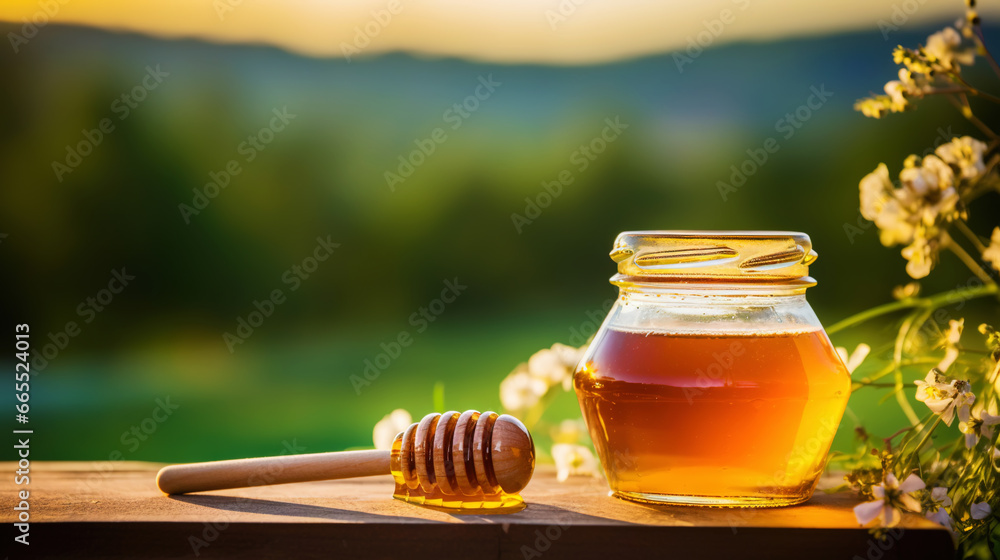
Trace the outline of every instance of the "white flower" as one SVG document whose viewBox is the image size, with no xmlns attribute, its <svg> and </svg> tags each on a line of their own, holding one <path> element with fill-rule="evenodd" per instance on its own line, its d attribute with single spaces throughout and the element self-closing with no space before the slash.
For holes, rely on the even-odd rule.
<svg viewBox="0 0 1000 560">
<path fill-rule="evenodd" d="M 528 362 L 528 372 L 532 375 L 546 381 L 551 385 L 560 384 L 567 375 L 571 375 L 571 371 L 566 367 L 558 354 L 549 349 L 544 349 L 537 352 L 531 356 Z"/>
<path fill-rule="evenodd" d="M 983 251 L 982 256 L 983 260 L 990 263 L 995 270 L 1000 270 L 1000 227 L 996 227 L 992 233 L 989 246 Z"/>
<path fill-rule="evenodd" d="M 970 49 L 958 50 L 962 42 L 962 37 L 954 28 L 948 27 L 928 37 L 926 45 L 922 49 L 928 60 L 934 68 L 944 71 L 956 70 L 959 65 L 971 65 L 974 61 L 974 52 Z"/>
<path fill-rule="evenodd" d="M 500 394 L 501 402 L 505 409 L 513 411 L 525 410 L 535 406 L 548 390 L 549 386 L 545 380 L 534 376 L 523 370 L 516 370 L 503 380 L 500 385 Z"/>
<path fill-rule="evenodd" d="M 926 518 L 944 527 L 954 535 L 953 521 L 951 517 L 944 508 L 952 506 L 952 500 L 947 494 L 947 488 L 943 487 L 936 487 L 931 490 L 930 500 L 931 504 L 927 509 Z"/>
<path fill-rule="evenodd" d="M 992 509 L 988 503 L 984 501 L 984 502 L 977 503 L 970 506 L 970 514 L 973 519 L 979 520 L 983 519 L 987 517 L 992 513 Z"/>
<path fill-rule="evenodd" d="M 927 513 L 926 518 L 944 527 L 950 531 L 948 532 L 954 532 L 953 522 L 950 516 L 947 512 L 944 507 L 938 507 L 937 510 L 932 513 Z"/>
<path fill-rule="evenodd" d="M 883 483 L 873 487 L 872 492 L 876 500 L 860 504 L 853 509 L 859 524 L 866 525 L 877 518 L 881 527 L 892 527 L 899 523 L 901 508 L 918 513 L 921 509 L 919 501 L 909 494 L 925 488 L 925 483 L 915 474 L 910 474 L 901 484 L 892 473 L 885 475 Z"/>
<path fill-rule="evenodd" d="M 944 423 L 950 427 L 957 412 L 961 422 L 968 422 L 970 413 L 970 407 L 975 401 L 975 395 L 970 392 L 968 382 L 960 380 L 953 380 L 944 375 L 938 369 L 932 369 L 923 380 L 913 382 L 918 386 L 915 399 L 925 403 L 932 412 L 939 415 Z"/>
<path fill-rule="evenodd" d="M 906 247 L 901 251 L 901 255 L 907 260 L 906 271 L 912 278 L 917 279 L 927 277 L 937 262 L 938 249 L 936 240 L 926 238 L 920 235 L 914 235 L 914 242 Z"/>
<path fill-rule="evenodd" d="M 920 294 L 920 284 L 916 282 L 911 282 L 905 285 L 899 285 L 894 287 L 892 293 L 894 299 L 901 300 L 913 298 Z"/>
<path fill-rule="evenodd" d="M 895 190 L 890 180 L 887 166 L 883 162 L 872 172 L 867 175 L 859 182 L 860 200 L 860 210 L 863 217 L 876 223 L 880 231 L 880 239 L 884 246 L 889 246 L 902 243 L 909 243 L 913 235 L 913 227 L 909 222 L 909 213 L 905 211 L 900 202 L 895 195 Z"/>
<path fill-rule="evenodd" d="M 884 90 L 889 97 L 890 101 L 890 110 L 894 112 L 899 112 L 905 110 L 909 102 L 906 96 L 907 92 L 907 89 L 904 84 L 899 81 L 890 81 L 884 86 Z"/>
<path fill-rule="evenodd" d="M 980 437 L 991 439 L 994 432 L 994 426 L 1000 424 L 1000 415 L 996 415 L 996 402 L 991 402 L 990 407 L 990 411 L 983 410 L 981 405 L 972 411 L 967 421 L 960 422 L 959 427 L 965 437 L 966 448 L 972 449 L 978 442 Z"/>
<path fill-rule="evenodd" d="M 945 355 L 937 367 L 941 372 L 946 372 L 951 365 L 952 365 L 959 355 L 958 345 L 964 326 L 964 318 L 949 321 L 949 329 L 944 338 L 944 345 L 946 349 Z"/>
<path fill-rule="evenodd" d="M 857 367 L 861 364 L 869 353 L 871 349 L 869 345 L 861 343 L 855 349 L 852 353 L 848 354 L 846 348 L 842 347 L 837 347 L 836 350 L 841 359 L 850 373 L 853 373 Z"/>
<path fill-rule="evenodd" d="M 987 144 L 968 136 L 954 138 L 949 142 L 936 148 L 935 153 L 941 160 L 958 168 L 963 179 L 973 181 L 979 178 L 986 170 L 983 155 L 987 148 Z"/>
<path fill-rule="evenodd" d="M 934 505 L 939 506 L 949 507 L 953 504 L 951 498 L 948 496 L 946 487 L 934 487 L 931 492 L 931 500 Z"/>
<path fill-rule="evenodd" d="M 550 350 L 555 353 L 566 366 L 572 370 L 575 370 L 583 355 L 587 349 L 587 345 L 577 348 L 559 343 L 554 343 Z"/>
<path fill-rule="evenodd" d="M 599 477 L 596 459 L 588 447 L 574 444 L 558 443 L 552 446 L 552 456 L 556 464 L 558 481 L 562 482 L 572 475 L 582 475 Z"/>
<path fill-rule="evenodd" d="M 396 436 L 400 433 L 405 431 L 412 423 L 412 418 L 410 413 L 403 409 L 396 409 L 376 423 L 373 432 L 373 440 L 376 449 L 391 449 Z"/>
<path fill-rule="evenodd" d="M 918 168 L 913 160 L 914 165 L 905 167 L 900 173 L 899 177 L 903 187 L 912 192 L 916 197 L 924 197 L 935 192 L 942 191 L 954 185 L 954 175 L 952 169 L 938 157 L 934 155 L 929 155 L 921 160 Z"/>
<path fill-rule="evenodd" d="M 556 342 L 551 348 L 541 350 L 532 355 L 528 362 L 528 372 L 532 375 L 545 380 L 551 385 L 562 384 L 568 391 L 572 380 L 573 373 L 586 347 L 579 349 Z"/>
</svg>

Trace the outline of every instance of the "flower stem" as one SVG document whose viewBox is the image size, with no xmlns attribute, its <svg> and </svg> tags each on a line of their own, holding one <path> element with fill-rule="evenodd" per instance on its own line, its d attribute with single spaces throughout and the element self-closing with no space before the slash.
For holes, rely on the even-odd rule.
<svg viewBox="0 0 1000 560">
<path fill-rule="evenodd" d="M 956 225 L 957 229 L 963 233 L 970 241 L 975 246 L 977 251 L 981 253 L 985 251 L 987 247 L 981 242 L 979 238 L 968 226 L 963 220 L 957 220 Z"/>
<path fill-rule="evenodd" d="M 866 377 L 858 381 L 853 382 L 854 385 L 858 385 L 858 387 L 852 387 L 852 392 L 863 386 L 882 386 L 895 387 L 895 383 L 879 384 L 875 384 L 874 382 L 894 372 L 897 364 L 893 362 L 870 377 Z M 914 359 L 901 361 L 897 367 L 904 367 L 918 365 L 928 365 L 940 363 L 940 359 L 930 358 L 918 358 Z"/>
<path fill-rule="evenodd" d="M 998 294 L 998 285 L 991 280 L 987 284 L 974 288 L 953 290 L 925 298 L 911 298 L 881 305 L 861 312 L 843 319 L 827 329 L 827 334 L 832 334 L 874 318 L 901 310 L 920 307 L 933 309 L 953 303 Z"/>
<path fill-rule="evenodd" d="M 920 420 L 907 399 L 904 389 L 901 364 L 903 360 L 902 355 L 906 341 L 914 325 L 922 325 L 930 313 L 926 310 L 917 310 L 910 314 L 901 326 L 895 342 L 893 358 L 895 387 L 895 397 L 900 407 L 912 425 L 918 425 Z"/>
<path fill-rule="evenodd" d="M 1000 138 L 999 136 L 973 114 L 971 108 L 966 100 L 964 104 L 955 99 L 954 95 L 947 95 L 946 97 L 959 111 L 966 119 L 978 128 L 986 135 L 993 140 Z"/>
<path fill-rule="evenodd" d="M 975 96 L 994 103 L 1000 104 L 1000 98 L 984 92 L 967 85 L 963 86 L 931 89 L 923 91 L 923 96 L 932 95 L 955 94 L 967 94 Z M 965 84 L 963 79 L 963 84 Z"/>
<path fill-rule="evenodd" d="M 937 415 L 936 419 L 930 426 L 915 448 L 914 452 L 909 457 L 906 464 L 907 470 L 912 459 L 917 458 L 919 464 L 919 457 L 920 449 L 925 445 L 936 428 L 942 421 L 941 415 Z"/>
<path fill-rule="evenodd" d="M 994 282 L 987 272 L 958 244 L 945 232 L 943 235 L 943 242 L 944 246 L 954 253 L 976 276 L 986 284 Z"/>
<path fill-rule="evenodd" d="M 985 39 L 980 24 L 973 24 L 973 29 L 984 56 L 997 76 L 1000 77 L 1000 67 L 995 60 L 989 51 L 985 43 Z"/>
<path fill-rule="evenodd" d="M 959 73 L 954 72 L 950 75 L 956 80 L 962 84 L 965 88 L 946 88 L 949 89 L 959 89 L 965 91 L 953 91 L 948 93 L 967 93 L 996 103 L 1000 103 L 1000 98 L 987 93 L 983 92 L 972 86 L 968 82 L 964 80 Z M 931 90 L 932 93 L 942 92 L 945 90 Z M 968 104 L 966 98 L 966 106 Z"/>
</svg>

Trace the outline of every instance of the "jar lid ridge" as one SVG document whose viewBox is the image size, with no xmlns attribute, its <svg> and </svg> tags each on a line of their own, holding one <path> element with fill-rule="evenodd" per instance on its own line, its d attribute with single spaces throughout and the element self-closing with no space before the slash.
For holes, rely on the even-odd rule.
<svg viewBox="0 0 1000 560">
<path fill-rule="evenodd" d="M 617 264 L 619 273 L 612 278 L 612 283 L 657 282 L 695 283 L 700 282 L 789 284 L 807 287 L 816 284 L 808 275 L 808 266 L 816 260 L 817 255 L 807 234 L 799 232 L 773 231 L 706 231 L 660 230 L 656 231 L 629 231 L 619 234 L 610 255 Z"/>
</svg>

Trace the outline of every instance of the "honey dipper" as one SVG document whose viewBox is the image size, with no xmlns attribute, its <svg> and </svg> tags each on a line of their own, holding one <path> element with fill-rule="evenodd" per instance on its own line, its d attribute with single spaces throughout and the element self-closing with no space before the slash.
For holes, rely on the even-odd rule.
<svg viewBox="0 0 1000 560">
<path fill-rule="evenodd" d="M 471 411 L 429 414 L 396 437 L 392 450 L 347 451 L 219 461 L 166 466 L 160 470 L 156 480 L 158 488 L 167 495 L 255 486 L 392 474 L 396 482 L 395 497 L 412 502 L 451 507 L 499 507 L 520 503 L 520 497 L 515 495 L 529 483 L 534 468 L 534 445 L 529 432 L 520 421 L 510 415 Z"/>
</svg>

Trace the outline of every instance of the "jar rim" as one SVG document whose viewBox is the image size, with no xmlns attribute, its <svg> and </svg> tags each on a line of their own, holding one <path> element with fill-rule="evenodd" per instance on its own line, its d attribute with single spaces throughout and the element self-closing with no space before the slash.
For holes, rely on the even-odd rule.
<svg viewBox="0 0 1000 560">
<path fill-rule="evenodd" d="M 808 276 L 808 266 L 818 258 L 808 235 L 801 232 L 781 231 L 699 230 L 647 230 L 622 232 L 616 239 L 610 257 L 618 264 L 618 273 L 610 281 L 618 285 L 668 282 L 682 284 L 765 284 L 778 286 L 803 288 L 815 285 L 815 280 Z"/>
</svg>

